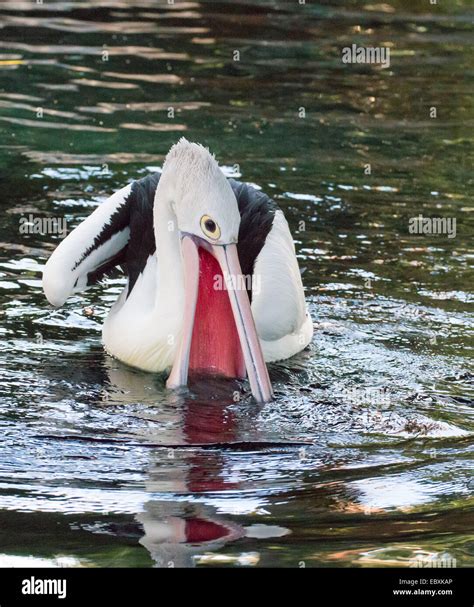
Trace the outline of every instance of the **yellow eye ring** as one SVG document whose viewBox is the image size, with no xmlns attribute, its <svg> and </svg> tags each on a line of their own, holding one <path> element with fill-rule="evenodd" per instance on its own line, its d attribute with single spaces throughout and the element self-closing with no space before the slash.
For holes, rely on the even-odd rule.
<svg viewBox="0 0 474 607">
<path fill-rule="evenodd" d="M 200 225 L 203 232 L 206 236 L 214 240 L 219 240 L 221 233 L 220 229 L 218 225 L 211 217 L 207 215 L 203 215 L 200 221 Z"/>
</svg>

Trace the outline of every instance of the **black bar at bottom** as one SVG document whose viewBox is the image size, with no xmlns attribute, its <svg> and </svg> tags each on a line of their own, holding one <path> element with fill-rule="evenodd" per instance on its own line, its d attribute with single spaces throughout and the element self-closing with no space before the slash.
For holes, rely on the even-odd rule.
<svg viewBox="0 0 474 607">
<path fill-rule="evenodd" d="M 422 605 L 455 605 L 472 607 L 474 603 L 473 569 L 309 569 L 134 569 L 19 569 L 0 569 L 0 607 L 16 607 L 20 605 L 90 605 L 96 604 L 167 605 L 221 605 L 284 604 L 295 605 L 330 601 L 331 605 Z"/>
</svg>

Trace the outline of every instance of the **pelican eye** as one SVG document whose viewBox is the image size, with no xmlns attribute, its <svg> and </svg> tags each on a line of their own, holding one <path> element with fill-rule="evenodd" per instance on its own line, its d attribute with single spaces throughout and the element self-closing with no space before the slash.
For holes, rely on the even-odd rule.
<svg viewBox="0 0 474 607">
<path fill-rule="evenodd" d="M 213 219 L 207 215 L 204 215 L 201 219 L 200 223 L 203 233 L 208 237 L 215 240 L 219 239 L 221 233 L 219 227 Z"/>
</svg>

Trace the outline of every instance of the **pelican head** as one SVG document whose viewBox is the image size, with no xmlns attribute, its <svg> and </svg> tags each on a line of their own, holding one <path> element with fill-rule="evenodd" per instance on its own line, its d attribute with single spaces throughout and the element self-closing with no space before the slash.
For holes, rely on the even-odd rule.
<svg viewBox="0 0 474 607">
<path fill-rule="evenodd" d="M 175 215 L 179 234 L 184 281 L 184 312 L 181 336 L 167 385 L 170 389 L 187 385 L 190 361 L 197 361 L 194 366 L 199 368 L 209 344 L 214 338 L 214 358 L 223 358 L 219 345 L 233 348 L 242 359 L 241 370 L 238 362 L 234 364 L 235 371 L 229 374 L 243 375 L 246 370 L 254 397 L 262 403 L 272 399 L 273 395 L 246 288 L 246 281 L 242 274 L 237 247 L 240 222 L 240 215 L 237 200 L 229 183 L 220 169 L 214 157 L 203 147 L 183 139 L 170 150 L 164 165 L 160 186 L 167 189 L 171 206 Z M 237 343 L 227 343 L 235 337 Z"/>
</svg>

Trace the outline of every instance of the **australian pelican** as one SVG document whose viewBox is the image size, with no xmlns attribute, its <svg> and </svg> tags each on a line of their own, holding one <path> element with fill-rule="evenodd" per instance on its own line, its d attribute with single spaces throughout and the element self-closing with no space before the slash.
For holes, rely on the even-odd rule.
<svg viewBox="0 0 474 607">
<path fill-rule="evenodd" d="M 128 275 L 128 283 L 112 308 L 103 325 L 103 342 L 108 353 L 127 364 L 151 372 L 170 371 L 166 387 L 175 388 L 187 384 L 189 371 L 239 378 L 248 376 L 253 396 L 261 403 L 273 399 L 272 389 L 265 363 L 289 358 L 308 345 L 313 333 L 312 321 L 306 309 L 303 287 L 290 231 L 283 213 L 269 197 L 247 184 L 225 177 L 214 158 L 203 146 L 181 139 L 168 153 L 161 174 L 152 174 L 128 185 L 111 196 L 61 242 L 46 264 L 43 275 L 44 292 L 51 305 L 61 307 L 72 293 L 80 292 L 98 281 L 114 267 L 121 267 Z"/>
</svg>

